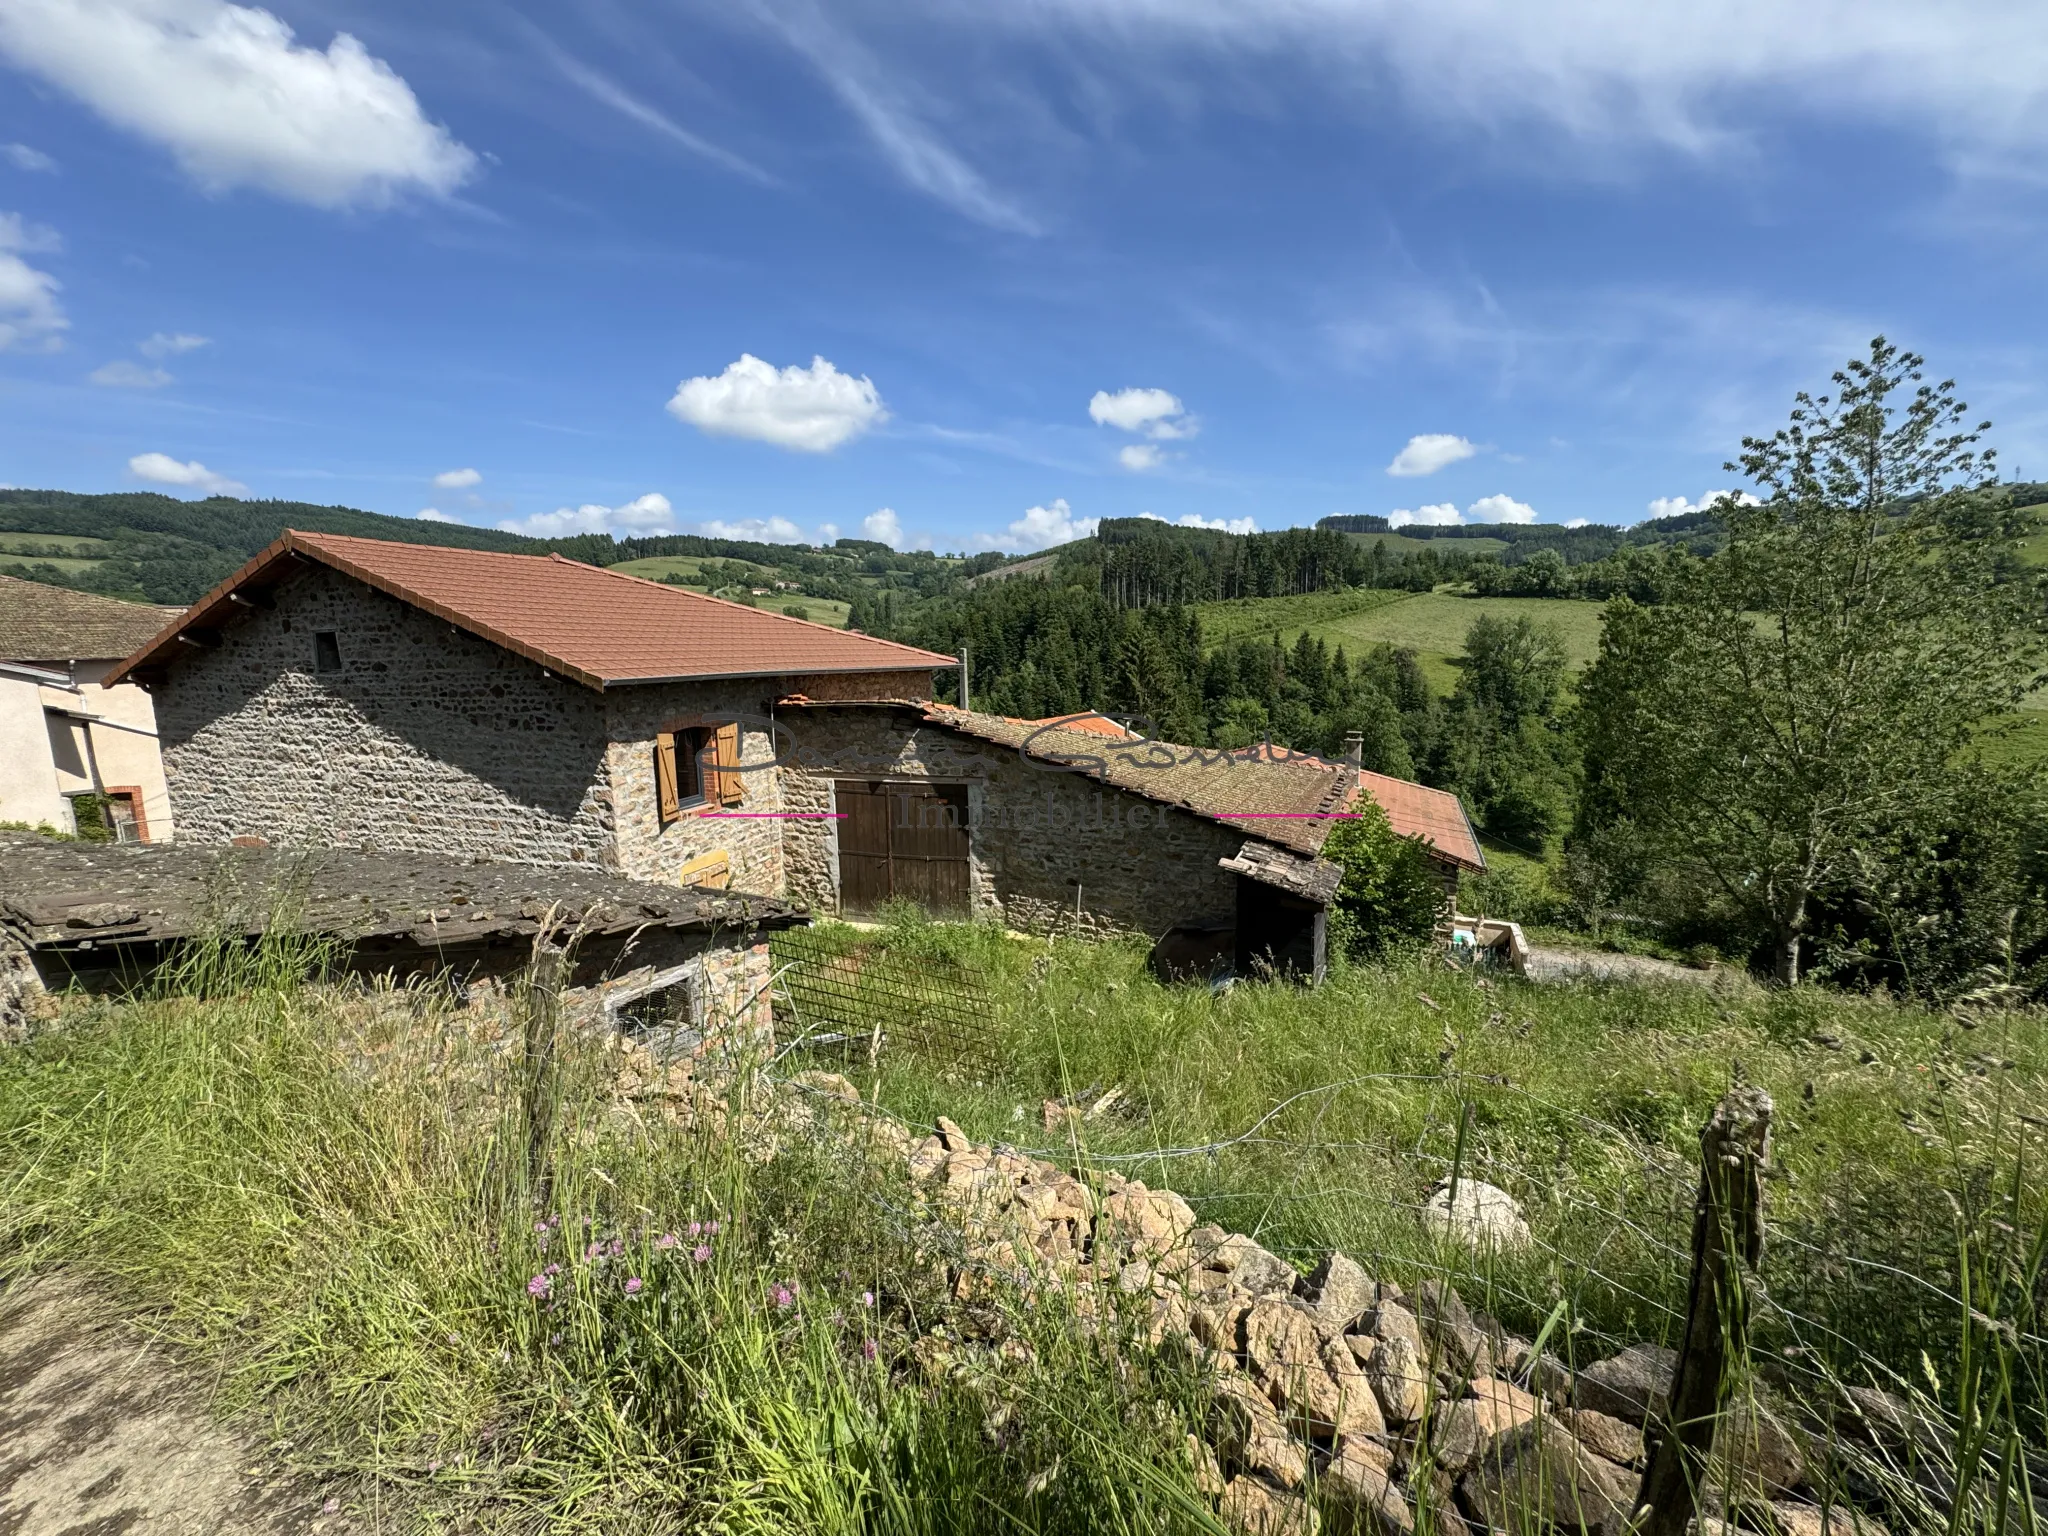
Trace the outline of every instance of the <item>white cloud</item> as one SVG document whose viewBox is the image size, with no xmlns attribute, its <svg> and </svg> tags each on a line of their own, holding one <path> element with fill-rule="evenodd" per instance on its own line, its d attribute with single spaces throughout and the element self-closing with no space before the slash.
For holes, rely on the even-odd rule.
<svg viewBox="0 0 2048 1536">
<path fill-rule="evenodd" d="M 440 125 L 428 121 L 407 82 L 351 35 L 339 32 L 325 51 L 295 44 L 292 28 L 269 11 L 214 0 L 8 0 L 0 9 L 0 54 L 78 98 L 107 121 L 166 147 L 186 172 L 211 192 L 249 187 L 321 207 L 386 204 L 406 192 L 450 195 L 474 171 L 478 158 Z"/>
<path fill-rule="evenodd" d="M 210 345 L 210 338 L 190 333 L 167 333 L 158 331 L 137 345 L 137 350 L 145 357 L 156 360 L 178 355 Z"/>
<path fill-rule="evenodd" d="M 1390 527 L 1394 529 L 1412 525 L 1427 526 L 1454 526 L 1463 521 L 1455 504 L 1430 504 L 1414 510 L 1400 509 L 1392 511 L 1388 518 Z"/>
<path fill-rule="evenodd" d="M 1477 499 L 1461 513 L 1453 503 L 1427 505 L 1416 509 L 1398 509 L 1389 514 L 1389 527 L 1420 526 L 1455 526 L 1463 524 L 1529 524 L 1538 520 L 1534 508 L 1502 493 Z"/>
<path fill-rule="evenodd" d="M 1233 519 L 1206 519 L 1196 514 L 1184 514 L 1177 519 L 1178 526 L 1209 529 L 1242 535 L 1250 534 L 1258 531 L 1255 519 L 1249 516 Z"/>
<path fill-rule="evenodd" d="M 780 369 L 750 354 L 744 354 L 720 374 L 683 380 L 666 408 L 678 419 L 710 434 L 750 438 L 796 451 L 822 453 L 833 450 L 886 420 L 888 413 L 871 379 L 842 373 L 820 356 L 807 368 L 792 366 Z"/>
<path fill-rule="evenodd" d="M 1477 524 L 1530 524 L 1538 519 L 1534 509 L 1503 494 L 1495 494 L 1477 500 L 1467 508 L 1466 521 Z"/>
<path fill-rule="evenodd" d="M 0 351 L 58 351 L 62 346 L 62 333 L 70 325 L 56 296 L 61 286 L 52 275 L 28 264 L 22 254 L 58 250 L 62 243 L 53 230 L 23 222 L 18 214 L 0 214 Z"/>
<path fill-rule="evenodd" d="M 1126 469 L 1135 472 L 1143 472 L 1158 468 L 1166 456 L 1159 447 L 1150 443 L 1125 445 L 1118 453 L 1119 463 Z"/>
<path fill-rule="evenodd" d="M 160 452 L 147 452 L 130 458 L 128 468 L 133 477 L 147 482 L 202 490 L 210 496 L 228 496 L 244 492 L 249 488 L 241 483 L 209 469 L 198 461 L 180 461 Z"/>
<path fill-rule="evenodd" d="M 541 538 L 564 537 L 587 533 L 623 535 L 673 530 L 673 509 L 666 497 L 658 493 L 649 493 L 617 507 L 589 504 L 502 522 L 499 528 Z"/>
<path fill-rule="evenodd" d="M 30 173 L 55 173 L 58 168 L 57 162 L 47 154 L 21 143 L 8 143 L 0 146 L 0 157 L 4 157 L 14 168 Z"/>
<path fill-rule="evenodd" d="M 1132 387 L 1115 392 L 1099 391 L 1090 399 L 1089 415 L 1096 423 L 1159 440 L 1175 440 L 1195 436 L 1199 425 L 1186 411 L 1181 399 L 1163 389 Z"/>
<path fill-rule="evenodd" d="M 415 516 L 416 520 L 447 524 L 457 524 L 460 520 L 433 507 L 421 509 Z"/>
<path fill-rule="evenodd" d="M 445 489 L 467 489 L 480 483 L 483 477 L 479 471 L 473 468 L 461 468 L 435 474 L 432 479 L 432 483 L 435 487 Z"/>
<path fill-rule="evenodd" d="M 898 515 L 892 508 L 883 507 L 862 520 L 862 537 L 883 543 L 893 549 L 900 549 L 904 541 L 904 534 Z"/>
<path fill-rule="evenodd" d="M 1197 49 L 1219 64 L 1264 67 L 1276 55 L 1306 59 L 1340 89 L 1374 102 L 1391 86 L 1423 115 L 1482 132 L 1552 166 L 1563 153 L 1598 161 L 1617 147 L 1657 143 L 1700 155 L 1749 149 L 1763 121 L 1794 112 L 1807 119 L 1905 127 L 1949 150 L 1952 162 L 1965 170 L 1986 162 L 2038 178 L 2040 149 L 2048 143 L 2048 9 L 2028 0 L 1931 5 L 1924 0 L 1828 0 L 1807 4 L 1717 0 L 1681 5 L 1622 0 L 1291 0 L 1281 5 L 1234 5 L 1222 0 L 1045 0 L 1030 6 L 955 7 L 928 0 L 924 14 L 946 19 L 970 15 L 979 26 L 1046 27 L 1089 36 L 1141 78 L 1161 81 L 1177 106 L 1193 91 L 1183 61 Z"/>
<path fill-rule="evenodd" d="M 840 536 L 840 528 L 835 524 L 828 522 L 820 525 L 816 531 L 817 536 L 816 542 L 822 545 L 827 545 L 837 540 Z"/>
<path fill-rule="evenodd" d="M 1031 552 L 1093 536 L 1100 520 L 1095 518 L 1075 518 L 1064 498 L 1052 500 L 1050 506 L 1034 506 L 999 535 L 981 534 L 975 536 L 973 542 L 978 548 L 1019 553 Z"/>
<path fill-rule="evenodd" d="M 797 525 L 781 516 L 766 519 L 712 520 L 698 524 L 699 532 L 709 537 L 766 543 L 791 544 L 808 542 Z"/>
<path fill-rule="evenodd" d="M 1455 462 L 1473 457 L 1478 451 L 1477 447 L 1464 437 L 1450 434 L 1422 434 L 1411 437 L 1387 468 L 1385 473 L 1399 477 L 1416 477 L 1429 475 Z"/>
<path fill-rule="evenodd" d="M 1647 505 L 1648 516 L 1651 520 L 1705 511 L 1720 499 L 1732 494 L 1739 505 L 1759 505 L 1758 498 L 1746 492 L 1733 492 L 1724 489 L 1705 492 L 1694 502 L 1683 496 L 1662 497 L 1651 500 Z"/>
<path fill-rule="evenodd" d="M 1583 528 L 1589 526 L 1589 518 L 1579 517 L 1568 520 L 1563 526 L 1569 529 Z"/>
<path fill-rule="evenodd" d="M 108 362 L 88 375 L 91 383 L 106 387 L 149 389 L 161 388 L 174 382 L 174 376 L 160 367 L 146 367 L 125 359 Z"/>
</svg>

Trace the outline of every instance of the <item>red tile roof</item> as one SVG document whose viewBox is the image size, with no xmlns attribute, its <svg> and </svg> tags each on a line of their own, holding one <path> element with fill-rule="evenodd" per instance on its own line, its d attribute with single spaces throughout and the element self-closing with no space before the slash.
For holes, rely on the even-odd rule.
<svg viewBox="0 0 2048 1536">
<path fill-rule="evenodd" d="M 218 628 L 240 610 L 233 595 L 250 596 L 283 584 L 308 561 L 325 565 L 592 688 L 700 678 L 926 670 L 956 666 L 954 658 L 733 603 L 553 555 L 538 557 L 288 531 L 126 661 L 109 683 L 136 671 L 160 667 L 180 653 L 179 634 Z"/>
<path fill-rule="evenodd" d="M 1355 804 L 1359 794 L 1369 794 L 1386 813 L 1396 835 L 1421 838 L 1442 858 L 1479 872 L 1486 868 L 1484 854 L 1458 795 L 1369 771 L 1359 770 L 1358 783 L 1347 804 Z M 1242 750 L 1259 762 L 1311 766 L 1333 771 L 1348 765 L 1266 741 Z"/>
<path fill-rule="evenodd" d="M 1385 811 L 1395 832 L 1402 837 L 1421 837 L 1439 855 L 1474 871 L 1485 871 L 1485 857 L 1458 795 L 1361 769 L 1353 802 L 1358 794 L 1369 794 Z"/>
</svg>

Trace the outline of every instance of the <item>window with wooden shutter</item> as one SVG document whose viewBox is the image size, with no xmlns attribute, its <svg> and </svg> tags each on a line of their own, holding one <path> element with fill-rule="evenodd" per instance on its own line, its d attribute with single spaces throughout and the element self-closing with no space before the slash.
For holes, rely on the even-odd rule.
<svg viewBox="0 0 2048 1536">
<path fill-rule="evenodd" d="M 656 736 L 655 755 L 655 771 L 659 821 L 664 825 L 676 819 L 680 813 L 681 797 L 679 791 L 676 733 L 661 733 Z"/>
<path fill-rule="evenodd" d="M 744 789 L 743 776 L 739 770 L 741 757 L 741 738 L 738 723 L 729 723 L 717 727 L 713 759 L 715 776 L 709 797 L 726 807 L 741 803 Z"/>
</svg>

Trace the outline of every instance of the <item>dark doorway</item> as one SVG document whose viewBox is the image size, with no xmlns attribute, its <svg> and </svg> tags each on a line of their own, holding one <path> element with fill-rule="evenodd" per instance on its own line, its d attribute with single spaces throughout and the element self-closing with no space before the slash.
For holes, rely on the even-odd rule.
<svg viewBox="0 0 2048 1536">
<path fill-rule="evenodd" d="M 1271 974 L 1309 982 L 1321 981 L 1325 967 L 1326 917 L 1324 906 L 1241 876 L 1237 883 L 1236 970 L 1241 977 Z"/>
<path fill-rule="evenodd" d="M 966 786 L 840 779 L 836 784 L 841 905 L 849 913 L 871 913 L 893 898 L 913 901 L 935 915 L 965 916 L 970 910 L 968 792 Z"/>
</svg>

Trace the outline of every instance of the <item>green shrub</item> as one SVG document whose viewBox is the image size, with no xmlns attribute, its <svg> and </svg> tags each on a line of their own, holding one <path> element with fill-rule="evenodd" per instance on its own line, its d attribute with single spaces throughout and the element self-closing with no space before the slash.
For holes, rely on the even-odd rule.
<svg viewBox="0 0 2048 1536">
<path fill-rule="evenodd" d="M 1340 822 L 1323 847 L 1324 856 L 1343 866 L 1344 873 L 1330 917 L 1331 946 L 1350 959 L 1368 959 L 1425 945 L 1445 911 L 1446 895 L 1436 865 L 1420 838 L 1404 839 L 1395 834 L 1383 809 L 1362 796 L 1356 818 Z"/>
</svg>

